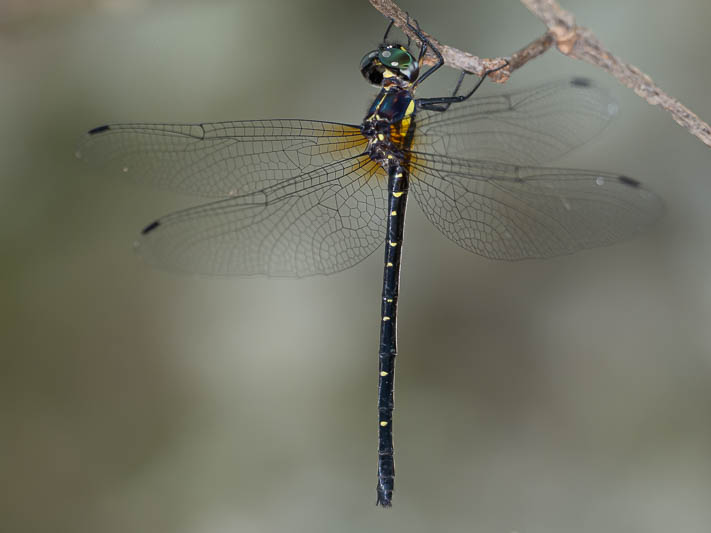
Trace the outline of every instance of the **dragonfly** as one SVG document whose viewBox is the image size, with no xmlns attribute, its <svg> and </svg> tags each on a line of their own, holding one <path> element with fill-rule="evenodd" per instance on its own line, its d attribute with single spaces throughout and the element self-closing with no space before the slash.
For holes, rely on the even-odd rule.
<svg viewBox="0 0 711 533">
<path fill-rule="evenodd" d="M 558 256 L 631 238 L 653 223 L 662 212 L 661 199 L 635 179 L 615 173 L 539 166 L 588 141 L 606 125 L 617 109 L 609 94 L 582 77 L 503 94 L 471 98 L 491 71 L 486 72 L 470 91 L 460 93 L 465 71 L 449 96 L 429 98 L 415 97 L 417 87 L 445 64 L 442 55 L 416 23 L 406 25 L 419 41 L 419 51 L 388 39 L 392 20 L 379 47 L 364 56 L 359 67 L 366 80 L 380 89 L 361 125 L 297 119 L 259 120 L 182 124 L 106 124 L 90 130 L 81 140 L 77 156 L 107 165 L 134 181 L 208 198 L 203 204 L 160 217 L 144 227 L 137 243 L 139 253 L 150 263 L 162 269 L 213 276 L 254 275 L 297 277 L 335 273 L 352 267 L 383 246 L 384 268 L 381 302 L 378 381 L 378 434 L 377 505 L 390 507 L 394 488 L 393 418 L 395 362 L 398 354 L 396 330 L 401 262 L 407 200 L 412 194 L 429 221 L 458 246 L 489 259 L 514 260 Z M 429 50 L 437 60 L 428 68 L 423 60 Z"/>
</svg>

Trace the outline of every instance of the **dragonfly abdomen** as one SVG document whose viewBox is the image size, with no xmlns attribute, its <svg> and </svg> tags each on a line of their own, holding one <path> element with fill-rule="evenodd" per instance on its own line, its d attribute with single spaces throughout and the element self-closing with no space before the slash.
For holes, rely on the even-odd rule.
<svg viewBox="0 0 711 533">
<path fill-rule="evenodd" d="M 394 469 L 392 424 L 395 359 L 397 355 L 397 310 L 402 246 L 403 242 L 406 205 L 409 186 L 407 168 L 396 161 L 391 160 L 388 184 L 388 210 L 384 262 L 384 271 L 381 310 L 381 324 L 379 356 L 378 416 L 379 422 L 377 503 L 383 506 L 390 506 L 394 487 Z"/>
<path fill-rule="evenodd" d="M 392 424 L 395 359 L 397 355 L 397 311 L 402 247 L 403 243 L 406 206 L 409 187 L 409 159 L 407 155 L 411 144 L 414 132 L 413 116 L 415 107 L 411 92 L 399 87 L 383 88 L 363 125 L 364 134 L 369 134 L 369 156 L 380 164 L 388 171 L 388 205 L 384 260 L 384 270 L 381 306 L 381 325 L 379 355 L 378 411 L 379 423 L 377 503 L 385 507 L 390 506 L 394 487 L 393 429 Z"/>
</svg>

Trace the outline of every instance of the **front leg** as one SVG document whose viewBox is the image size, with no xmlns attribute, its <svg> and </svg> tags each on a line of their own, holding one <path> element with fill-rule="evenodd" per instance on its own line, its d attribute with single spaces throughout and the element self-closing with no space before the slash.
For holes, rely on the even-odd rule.
<svg viewBox="0 0 711 533">
<path fill-rule="evenodd" d="M 437 58 L 437 62 L 429 69 L 422 74 L 415 82 L 412 87 L 413 92 L 417 86 L 428 77 L 444 65 L 444 60 L 442 55 L 422 31 L 417 21 L 415 20 L 416 27 L 409 23 L 409 14 L 407 25 L 410 30 L 417 36 L 421 43 L 421 47 L 420 54 L 418 58 L 418 64 L 421 66 L 428 48 L 430 48 Z"/>
</svg>

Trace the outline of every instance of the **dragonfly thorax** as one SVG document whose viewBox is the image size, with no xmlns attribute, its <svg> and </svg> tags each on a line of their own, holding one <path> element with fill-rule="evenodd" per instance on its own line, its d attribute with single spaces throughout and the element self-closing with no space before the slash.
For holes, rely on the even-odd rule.
<svg viewBox="0 0 711 533">
<path fill-rule="evenodd" d="M 412 120 L 415 110 L 415 102 L 409 89 L 393 85 L 383 87 L 373 103 L 361 126 L 362 133 L 369 141 L 367 151 L 371 158 L 387 168 L 388 160 L 404 161 L 404 150 L 409 149 L 409 132 L 414 125 Z"/>
<path fill-rule="evenodd" d="M 361 130 L 368 139 L 368 143 L 367 152 L 371 159 L 379 163 L 387 169 L 391 160 L 402 161 L 404 158 L 404 153 L 396 146 L 391 137 L 391 126 L 387 121 L 375 120 L 370 121 L 366 120 L 362 125 Z"/>
</svg>

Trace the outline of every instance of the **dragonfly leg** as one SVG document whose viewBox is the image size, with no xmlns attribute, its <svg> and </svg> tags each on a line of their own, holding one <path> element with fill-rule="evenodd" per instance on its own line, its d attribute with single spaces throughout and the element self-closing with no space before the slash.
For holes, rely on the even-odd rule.
<svg viewBox="0 0 711 533">
<path fill-rule="evenodd" d="M 430 48 L 437 58 L 437 62 L 430 68 L 418 77 L 412 87 L 413 91 L 424 80 L 444 65 L 444 60 L 442 55 L 422 31 L 417 21 L 415 20 L 415 26 L 411 25 L 408 18 L 407 27 L 417 36 L 421 43 L 421 48 L 418 63 L 422 65 L 427 49 Z"/>
<path fill-rule="evenodd" d="M 382 40 L 383 43 L 387 42 L 387 39 L 392 27 L 394 24 L 394 19 L 390 17 L 390 21 L 388 25 Z"/>
<path fill-rule="evenodd" d="M 409 49 L 411 42 L 411 38 L 409 34 L 406 34 L 407 39 L 407 43 L 406 47 L 409 51 Z M 409 14 L 410 13 L 406 12 L 407 19 L 406 22 L 408 26 L 409 24 Z"/>
<path fill-rule="evenodd" d="M 429 104 L 425 103 L 421 103 L 420 106 L 421 109 L 431 110 L 441 112 L 447 111 L 448 107 L 454 102 L 450 101 L 445 103 L 433 103 Z M 458 92 L 465 77 L 469 73 L 462 71 L 459 78 L 457 83 L 452 93 L 451 97 L 456 97 Z"/>
<path fill-rule="evenodd" d="M 470 98 L 483 83 L 486 79 L 488 75 L 504 68 L 510 64 L 507 62 L 499 67 L 485 71 L 483 75 L 471 90 L 467 94 L 461 95 L 456 95 L 464 77 L 467 73 L 463 71 L 452 96 L 446 97 L 422 98 L 416 100 L 418 107 L 422 109 L 437 111 L 446 111 L 452 103 L 457 103 L 462 102 Z"/>
</svg>

